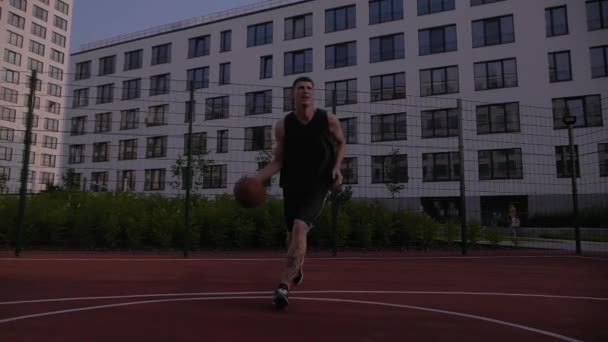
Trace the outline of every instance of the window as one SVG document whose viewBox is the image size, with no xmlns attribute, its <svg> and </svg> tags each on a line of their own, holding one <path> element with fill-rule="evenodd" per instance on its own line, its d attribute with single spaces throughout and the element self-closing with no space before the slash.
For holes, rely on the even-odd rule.
<svg viewBox="0 0 608 342">
<path fill-rule="evenodd" d="M 45 45 L 39 43 L 32 40 L 30 42 L 30 52 L 31 52 L 38 55 L 43 56 L 45 55 Z"/>
<path fill-rule="evenodd" d="M 165 125 L 167 124 L 167 118 L 165 114 L 168 113 L 168 104 L 163 104 L 165 105 L 161 105 L 149 107 L 148 114 L 146 121 L 146 127 Z"/>
<path fill-rule="evenodd" d="M 216 153 L 227 153 L 228 151 L 228 145 L 229 131 L 227 130 L 218 130 L 217 133 L 217 140 Z"/>
<path fill-rule="evenodd" d="M 230 69 L 231 63 L 221 63 L 223 64 L 220 64 L 219 81 L 220 86 L 221 85 L 230 83 L 230 73 L 231 75 Z"/>
<path fill-rule="evenodd" d="M 351 118 L 345 118 L 339 119 L 346 143 L 347 144 L 357 144 L 358 139 L 357 138 L 357 118 L 353 117 Z"/>
<path fill-rule="evenodd" d="M 135 129 L 138 128 L 139 122 L 139 109 L 128 109 L 130 110 L 125 110 L 121 111 L 121 118 L 120 129 L 123 130 Z"/>
<path fill-rule="evenodd" d="M 82 62 L 76 63 L 76 67 L 75 80 L 81 80 L 90 78 L 91 74 L 90 72 L 91 70 L 91 61 L 84 61 L 86 62 Z"/>
<path fill-rule="evenodd" d="M 608 77 L 608 45 L 601 46 L 595 47 L 590 48 L 591 70 L 592 78 Z"/>
<path fill-rule="evenodd" d="M 520 119 L 519 102 L 511 102 L 509 103 L 503 103 L 477 106 L 476 110 L 477 122 L 477 133 L 480 134 L 503 133 L 520 132 Z"/>
<path fill-rule="evenodd" d="M 273 40 L 273 22 L 267 22 L 254 25 L 248 26 L 247 31 L 247 47 L 260 46 L 258 45 L 272 44 Z"/>
<path fill-rule="evenodd" d="M 5 121 L 11 122 L 15 122 L 16 120 L 16 109 L 4 107 L 0 107 L 0 120 Z"/>
<path fill-rule="evenodd" d="M 25 11 L 27 10 L 27 0 L 10 0 L 10 5 L 20 10 Z"/>
<path fill-rule="evenodd" d="M 139 98 L 140 97 L 141 85 L 141 79 L 133 79 L 135 80 L 131 80 L 123 81 L 123 83 L 122 100 L 126 100 Z"/>
<path fill-rule="evenodd" d="M 595 30 L 604 29 L 608 28 L 608 0 L 589 0 L 586 2 L 587 18 L 587 25 L 589 31 Z"/>
<path fill-rule="evenodd" d="M 343 176 L 343 184 L 358 184 L 358 168 L 357 157 L 344 157 L 341 167 L 341 172 Z"/>
<path fill-rule="evenodd" d="M 43 73 L 44 71 L 44 63 L 35 59 L 29 58 L 28 59 L 28 69 L 31 70 L 35 70 L 39 72 L 39 73 Z"/>
<path fill-rule="evenodd" d="M 209 55 L 210 52 L 211 38 L 210 34 L 198 37 L 189 39 L 189 43 L 188 58 L 192 58 L 197 57 Z"/>
<path fill-rule="evenodd" d="M 0 140 L 5 141 L 13 141 L 14 139 L 14 129 L 0 126 Z"/>
<path fill-rule="evenodd" d="M 406 113 L 395 113 L 393 114 L 389 114 L 373 115 L 371 118 L 371 124 L 372 134 L 371 141 L 374 142 L 388 141 L 405 140 L 407 139 L 407 134 Z"/>
<path fill-rule="evenodd" d="M 479 180 L 513 179 L 523 179 L 522 152 L 520 148 L 516 148 L 512 149 L 488 150 L 478 151 Z"/>
<path fill-rule="evenodd" d="M 53 149 L 57 149 L 58 139 L 58 138 L 50 136 L 46 136 L 46 134 L 43 139 L 43 146 L 44 148 Z"/>
<path fill-rule="evenodd" d="M 65 48 L 66 46 L 66 41 L 67 41 L 66 37 L 58 33 L 54 32 L 53 31 L 52 38 L 52 42 L 57 45 Z"/>
<path fill-rule="evenodd" d="M 63 70 L 50 65 L 49 68 L 49 76 L 52 78 L 62 81 L 63 79 Z"/>
<path fill-rule="evenodd" d="M 83 88 L 85 89 L 80 89 L 74 90 L 73 94 L 73 108 L 76 108 L 88 106 L 89 94 L 88 96 L 89 90 L 88 88 Z"/>
<path fill-rule="evenodd" d="M 81 145 L 70 145 L 69 150 L 69 158 L 68 163 L 71 164 L 77 164 L 84 163 L 85 158 L 84 157 L 85 145 L 83 144 L 79 144 Z"/>
<path fill-rule="evenodd" d="M 228 118 L 229 114 L 229 96 L 220 96 L 222 97 L 206 98 L 206 105 L 205 120 L 212 120 L 217 119 Z"/>
<path fill-rule="evenodd" d="M 567 14 L 567 6 L 559 6 L 545 9 L 546 36 L 549 37 L 564 35 L 568 34 L 569 32 Z"/>
<path fill-rule="evenodd" d="M 474 64 L 475 90 L 477 91 L 501 88 L 516 87 L 518 83 L 517 78 L 517 72 L 516 59 L 514 58 L 480 62 Z"/>
<path fill-rule="evenodd" d="M 69 15 L 69 5 L 66 3 L 60 0 L 56 0 L 55 9 L 64 14 Z"/>
<path fill-rule="evenodd" d="M 142 67 L 143 59 L 143 51 L 144 50 L 140 49 L 138 50 L 130 51 L 125 53 L 124 62 L 124 71 L 132 70 L 141 68 Z"/>
<path fill-rule="evenodd" d="M 267 150 L 271 149 L 272 139 L 271 140 L 272 130 L 272 126 L 260 126 L 256 127 L 251 127 L 245 128 L 245 144 L 244 151 L 254 151 Z"/>
<path fill-rule="evenodd" d="M 273 59 L 272 55 L 267 55 L 269 56 L 262 56 L 260 59 L 260 79 L 265 79 L 272 78 L 272 69 Z"/>
<path fill-rule="evenodd" d="M 20 29 L 24 29 L 25 25 L 25 18 L 22 17 L 11 12 L 9 12 L 9 15 L 8 20 L 9 24 L 16 27 Z"/>
<path fill-rule="evenodd" d="M 107 171 L 105 172 L 92 172 L 91 175 L 91 180 L 90 191 L 95 192 L 106 192 L 108 189 L 107 185 L 108 181 L 108 173 Z"/>
<path fill-rule="evenodd" d="M 505 0 L 470 0 L 470 5 L 473 6 L 488 4 L 498 2 L 503 1 Z"/>
<path fill-rule="evenodd" d="M 369 3 L 369 23 L 370 25 L 399 20 L 403 19 L 403 0 L 371 0 Z"/>
<path fill-rule="evenodd" d="M 372 183 L 406 183 L 408 180 L 407 155 L 403 154 L 394 155 L 372 156 Z"/>
<path fill-rule="evenodd" d="M 7 49 L 5 49 L 4 60 L 5 62 L 19 66 L 21 66 L 21 61 L 22 57 L 21 54 L 15 52 Z"/>
<path fill-rule="evenodd" d="M 572 80 L 570 57 L 570 51 L 562 51 L 558 52 L 552 52 L 548 54 L 549 70 L 549 76 L 550 82 L 559 82 Z"/>
<path fill-rule="evenodd" d="M 119 143 L 119 154 L 118 159 L 121 160 L 133 160 L 137 159 L 137 139 L 129 139 L 127 140 L 120 140 Z"/>
<path fill-rule="evenodd" d="M 40 179 L 40 183 L 45 185 L 47 186 L 51 186 L 54 184 L 55 174 L 53 173 L 46 172 L 42 172 L 41 175 Z"/>
<path fill-rule="evenodd" d="M 151 64 L 152 66 L 162 64 L 170 63 L 171 61 L 171 43 L 167 43 L 167 44 L 160 45 L 152 47 L 152 57 Z"/>
<path fill-rule="evenodd" d="M 262 91 L 246 93 L 246 108 L 245 115 L 250 115 L 266 113 L 272 113 L 272 90 L 266 90 Z"/>
<path fill-rule="evenodd" d="M 450 137 L 459 136 L 459 117 L 457 109 L 451 109 L 429 110 L 421 112 L 422 120 L 422 138 Z"/>
<path fill-rule="evenodd" d="M 6 31 L 9 33 L 8 42 L 10 44 L 18 47 L 21 48 L 23 47 L 23 36 L 13 32 L 9 31 Z"/>
<path fill-rule="evenodd" d="M 457 51 L 457 40 L 456 25 L 449 25 L 445 26 L 430 28 L 418 31 L 419 45 L 419 55 L 426 55 L 453 51 Z"/>
<path fill-rule="evenodd" d="M 112 115 L 111 111 L 106 113 L 100 113 L 95 115 L 95 133 L 107 132 L 111 131 L 112 125 Z"/>
<path fill-rule="evenodd" d="M 209 67 L 200 67 L 202 68 L 191 69 L 187 71 L 187 81 L 186 90 L 190 90 L 193 82 L 194 86 L 194 89 L 209 88 Z"/>
<path fill-rule="evenodd" d="M 608 177 L 608 143 L 601 143 L 599 144 L 598 145 L 598 154 L 600 173 L 600 177 Z"/>
<path fill-rule="evenodd" d="M 85 132 L 86 116 L 82 116 L 78 117 L 75 117 L 71 119 L 71 130 L 70 132 L 72 136 L 81 135 L 85 134 Z"/>
<path fill-rule="evenodd" d="M 62 87 L 56 84 L 50 83 L 48 83 L 48 85 L 47 94 L 53 96 L 57 97 L 61 97 Z M 37 104 L 37 108 L 39 108 L 39 104 Z M 41 85 L 41 81 L 39 84 Z"/>
<path fill-rule="evenodd" d="M 556 160 L 556 169 L 557 177 L 560 178 L 572 177 L 572 156 L 570 152 L 570 148 L 569 144 L 564 146 L 555 146 Z M 580 172 L 579 153 L 577 145 L 574 145 L 574 149 L 575 167 L 576 177 L 581 177 Z"/>
<path fill-rule="evenodd" d="M 333 105 L 334 95 L 335 90 L 336 102 L 336 106 L 343 105 L 353 104 L 357 103 L 357 79 L 347 79 L 349 80 L 344 80 L 329 82 L 325 82 L 325 104 L 329 107 Z"/>
<path fill-rule="evenodd" d="M 152 96 L 164 94 L 168 94 L 170 90 L 170 74 L 161 74 L 163 75 L 158 75 L 150 77 L 150 91 L 149 95 Z"/>
<path fill-rule="evenodd" d="M 347 6 L 329 9 L 325 11 L 325 32 L 327 33 L 355 28 L 356 26 L 356 4 Z"/>
<path fill-rule="evenodd" d="M 147 138 L 146 153 L 146 158 L 155 158 L 166 157 L 167 147 L 167 136 L 158 136 L 156 137 L 151 137 Z"/>
<path fill-rule="evenodd" d="M 117 171 L 117 182 L 116 191 L 135 191 L 136 183 L 136 171 L 132 170 L 123 170 L 121 171 Z"/>
<path fill-rule="evenodd" d="M 452 181 L 460 180 L 460 152 L 442 152 L 440 153 L 425 153 L 422 155 L 423 163 L 423 182 Z"/>
<path fill-rule="evenodd" d="M 458 66 L 449 66 L 447 67 L 442 67 L 431 69 L 426 69 L 420 70 L 420 96 L 426 96 L 446 94 L 455 93 L 459 93 L 459 81 Z"/>
<path fill-rule="evenodd" d="M 93 146 L 93 154 L 92 161 L 95 162 L 101 162 L 108 161 L 109 159 L 109 143 L 107 142 L 101 142 L 99 143 L 94 143 Z"/>
<path fill-rule="evenodd" d="M 45 10 L 35 5 L 34 4 L 34 9 L 33 13 L 34 17 L 35 17 L 45 22 L 48 20 L 48 11 Z"/>
<path fill-rule="evenodd" d="M 303 49 L 305 50 L 300 50 L 288 52 L 284 53 L 284 74 L 285 76 L 289 75 L 309 72 L 313 71 L 313 49 Z"/>
<path fill-rule="evenodd" d="M 145 172 L 144 190 L 146 191 L 165 190 L 165 177 L 166 169 L 146 169 Z"/>
<path fill-rule="evenodd" d="M 225 188 L 227 185 L 227 167 L 226 163 L 221 165 L 211 165 L 203 171 L 203 189 L 221 188 Z"/>
<path fill-rule="evenodd" d="M 11 161 L 12 159 L 12 149 L 7 147 L 1 146 L 0 147 L 0 160 Z"/>
<path fill-rule="evenodd" d="M 231 35 L 232 31 L 231 30 L 221 31 L 220 42 L 220 52 L 224 52 L 231 51 Z"/>
<path fill-rule="evenodd" d="M 455 9 L 455 0 L 418 0 L 417 3 L 418 15 L 423 15 L 440 12 L 447 11 Z"/>
<path fill-rule="evenodd" d="M 110 56 L 104 57 L 99 59 L 99 76 L 102 76 L 111 74 L 115 73 L 116 56 L 114 55 L 115 56 Z"/>
<path fill-rule="evenodd" d="M 573 127 L 595 127 L 602 126 L 602 112 L 600 95 L 589 95 L 583 96 L 561 98 L 552 99 L 554 120 L 554 129 L 560 129 L 567 128 L 566 124 L 563 121 L 563 117 L 568 113 L 576 118 L 576 121 Z"/>
<path fill-rule="evenodd" d="M 294 104 L 293 91 L 292 87 L 286 87 L 284 88 L 283 89 L 283 110 L 286 111 L 290 111 L 295 109 Z"/>
<path fill-rule="evenodd" d="M 0 75 L 4 75 L 0 78 L 4 81 L 9 82 L 7 83 L 19 84 L 20 80 L 20 73 L 16 71 L 5 69 L 0 71 Z"/>
<path fill-rule="evenodd" d="M 399 34 L 394 34 L 371 38 L 370 39 L 370 63 L 392 60 L 404 58 L 404 33 L 397 33 Z"/>
<path fill-rule="evenodd" d="M 330 69 L 351 66 L 357 64 L 357 60 L 356 41 L 351 41 L 353 42 L 348 42 L 329 45 L 325 47 L 325 68 Z"/>
<path fill-rule="evenodd" d="M 60 103 L 48 100 L 47 103 L 47 111 L 50 113 L 58 114 L 59 115 L 61 110 L 61 106 Z"/>
<path fill-rule="evenodd" d="M 313 35 L 312 28 L 312 14 L 307 14 L 286 18 L 285 21 L 285 40 L 289 40 L 307 37 Z"/>
<path fill-rule="evenodd" d="M 15 90 L 4 87 L 0 87 L 0 100 L 2 100 L 13 103 L 18 103 L 18 92 Z"/>
<path fill-rule="evenodd" d="M 388 74 L 375 76 L 370 76 L 371 86 L 371 100 L 372 102 L 405 98 L 405 73 L 401 72 L 401 73 Z"/>
<path fill-rule="evenodd" d="M 46 39 L 46 28 L 42 26 L 35 23 L 32 23 L 31 29 L 31 33 L 43 39 Z"/>
<path fill-rule="evenodd" d="M 62 30 L 67 31 L 68 27 L 68 23 L 67 20 L 57 16 L 54 16 L 54 26 Z"/>
<path fill-rule="evenodd" d="M 205 132 L 192 133 L 192 154 L 195 155 L 203 154 L 207 152 L 207 133 Z M 190 148 L 190 134 L 184 134 L 184 155 L 188 155 Z"/>
<path fill-rule="evenodd" d="M 110 103 L 113 101 L 114 84 L 105 84 L 107 85 L 102 85 L 97 87 L 97 104 Z"/>
<path fill-rule="evenodd" d="M 42 166 L 51 167 L 55 167 L 56 163 L 56 155 L 42 154 Z"/>
<path fill-rule="evenodd" d="M 515 41 L 513 15 L 503 16 L 478 20 L 472 22 L 473 46 L 474 48 L 479 47 L 503 44 L 510 43 Z"/>
</svg>

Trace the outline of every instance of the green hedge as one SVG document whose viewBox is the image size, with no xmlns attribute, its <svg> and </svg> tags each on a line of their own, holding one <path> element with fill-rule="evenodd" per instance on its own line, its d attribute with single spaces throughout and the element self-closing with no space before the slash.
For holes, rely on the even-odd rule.
<svg viewBox="0 0 608 342">
<path fill-rule="evenodd" d="M 28 196 L 25 219 L 24 245 L 37 248 L 59 248 L 85 250 L 162 250 L 181 249 L 183 239 L 184 199 L 144 194 L 120 193 L 52 192 Z M 286 232 L 284 226 L 282 199 L 268 197 L 265 206 L 255 209 L 240 208 L 230 195 L 221 195 L 213 199 L 196 196 L 192 197 L 190 240 L 192 250 L 211 249 L 281 249 L 285 247 Z M 441 225 L 426 214 L 404 210 L 393 212 L 373 201 L 349 200 L 339 212 L 337 229 L 338 247 L 363 249 L 408 248 L 427 249 L 439 246 L 454 246 L 460 237 L 459 223 L 449 222 Z M 18 197 L 0 195 L 0 245 L 15 245 Z M 331 246 L 333 233 L 331 222 L 332 203 L 328 201 L 310 238 L 309 247 L 314 248 L 327 248 Z M 473 241 L 479 238 L 473 235 Z"/>
</svg>

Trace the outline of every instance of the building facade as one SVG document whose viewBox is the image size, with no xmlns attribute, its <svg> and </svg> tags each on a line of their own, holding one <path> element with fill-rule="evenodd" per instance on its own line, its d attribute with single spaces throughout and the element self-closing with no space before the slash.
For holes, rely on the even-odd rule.
<svg viewBox="0 0 608 342">
<path fill-rule="evenodd" d="M 79 188 L 95 191 L 129 191 L 172 194 L 183 193 L 176 161 L 187 152 L 190 86 L 194 86 L 193 155 L 209 166 L 195 181 L 196 192 L 209 195 L 230 192 L 235 181 L 245 174 L 252 174 L 267 160 L 273 144 L 272 126 L 292 108 L 290 87 L 294 79 L 305 74 L 315 80 L 317 105 L 332 111 L 334 103 L 348 142 L 343 172 L 355 198 L 397 199 L 401 205 L 424 210 L 436 216 L 457 216 L 461 175 L 464 179 L 468 211 L 472 217 L 486 216 L 512 202 L 525 213 L 570 210 L 571 191 L 567 129 L 562 120 L 567 112 L 577 118 L 574 130 L 578 157 L 578 186 L 582 206 L 607 205 L 608 181 L 608 113 L 608 0 L 493 0 L 373 0 L 321 0 L 315 1 L 275 1 L 89 44 L 71 56 L 70 97 L 63 169 L 72 168 Z M 281 194 L 275 178 L 270 193 Z M 464 154 L 461 159 L 459 136 Z M 459 165 L 464 160 L 464 175 Z"/>
<path fill-rule="evenodd" d="M 67 76 L 72 15 L 72 0 L 5 0 L 0 2 L 0 42 L 2 42 L 2 57 L 0 67 L 0 193 L 15 193 L 19 191 L 21 173 L 25 145 L 26 117 L 30 92 L 30 79 L 33 69 L 38 71 L 35 89 L 34 110 L 28 184 L 28 191 L 37 191 L 45 189 L 47 184 L 56 184 L 61 174 L 60 168 L 63 137 L 62 128 L 66 115 L 66 83 L 70 80 Z"/>
</svg>

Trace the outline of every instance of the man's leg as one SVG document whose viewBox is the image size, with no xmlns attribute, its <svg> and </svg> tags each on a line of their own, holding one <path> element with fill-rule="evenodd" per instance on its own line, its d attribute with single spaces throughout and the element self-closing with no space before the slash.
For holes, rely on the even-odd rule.
<svg viewBox="0 0 608 342">
<path fill-rule="evenodd" d="M 291 239 L 287 255 L 287 264 L 282 276 L 282 283 L 289 285 L 291 285 L 294 279 L 298 275 L 300 268 L 303 264 L 307 248 L 307 234 L 309 230 L 309 225 L 300 220 L 295 220 L 291 234 Z"/>
</svg>

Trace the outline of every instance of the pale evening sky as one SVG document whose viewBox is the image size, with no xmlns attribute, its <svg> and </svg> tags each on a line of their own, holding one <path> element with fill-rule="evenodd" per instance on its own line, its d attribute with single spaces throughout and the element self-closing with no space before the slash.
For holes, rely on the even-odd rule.
<svg viewBox="0 0 608 342">
<path fill-rule="evenodd" d="M 71 51 L 77 51 L 81 44 L 95 41 L 175 22 L 241 6 L 263 2 L 262 0 L 75 0 L 74 5 Z"/>
</svg>

